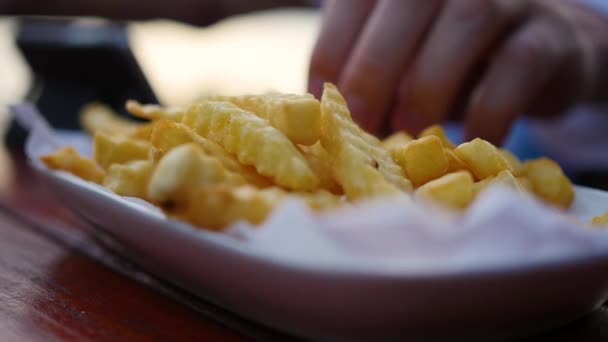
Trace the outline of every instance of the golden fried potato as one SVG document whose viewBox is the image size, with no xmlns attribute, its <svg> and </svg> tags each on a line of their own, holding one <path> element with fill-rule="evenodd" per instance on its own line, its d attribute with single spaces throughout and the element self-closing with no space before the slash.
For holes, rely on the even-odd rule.
<svg viewBox="0 0 608 342">
<path fill-rule="evenodd" d="M 444 152 L 446 157 L 448 161 L 448 169 L 446 173 L 450 173 L 463 170 L 467 170 L 467 167 L 465 163 L 457 156 L 453 150 L 454 149 L 445 148 L 444 146 Z"/>
<path fill-rule="evenodd" d="M 435 136 L 440 139 L 443 146 L 444 147 L 449 149 L 453 149 L 456 147 L 447 137 L 443 128 L 439 125 L 433 125 L 428 127 L 421 132 L 418 137 L 421 138 L 429 136 Z"/>
<path fill-rule="evenodd" d="M 509 170 L 504 170 L 500 172 L 499 171 L 498 175 L 493 178 L 493 181 L 499 184 L 501 184 L 512 188 L 518 190 L 522 190 L 519 184 L 519 182 Z"/>
<path fill-rule="evenodd" d="M 123 196 L 136 197 L 146 199 L 147 197 L 147 186 L 154 168 L 154 163 L 150 160 L 137 160 L 122 164 L 115 164 L 111 165 L 103 181 L 102 185 L 117 194 Z"/>
<path fill-rule="evenodd" d="M 154 126 L 154 122 L 149 122 L 140 126 L 139 126 L 128 135 L 129 137 L 140 140 L 144 140 L 149 141 Z"/>
<path fill-rule="evenodd" d="M 232 187 L 224 184 L 219 184 L 200 188 L 192 198 L 184 207 L 178 206 L 169 212 L 199 227 L 215 230 L 221 230 L 238 221 L 245 221 L 251 224 L 256 225 L 263 223 L 274 208 L 283 200 L 289 197 L 300 199 L 314 210 L 324 210 L 338 206 L 341 202 L 339 197 L 323 190 L 312 193 L 289 193 L 279 187 L 271 187 L 264 189 L 259 189 L 249 186 Z"/>
<path fill-rule="evenodd" d="M 474 195 L 476 196 L 490 186 L 499 185 L 508 187 L 520 192 L 524 191 L 521 186 L 520 183 L 513 175 L 509 170 L 504 170 L 499 172 L 497 176 L 487 178 L 478 182 L 474 183 L 473 188 Z"/>
<path fill-rule="evenodd" d="M 275 183 L 288 189 L 304 191 L 315 190 L 319 184 L 319 179 L 310 168 L 305 158 L 291 141 L 282 133 L 270 125 L 267 121 L 228 102 L 203 101 L 191 107 L 184 116 L 183 123 L 191 128 L 197 133 L 221 145 L 229 152 L 236 154 L 237 158 L 242 164 L 254 166 L 260 174 L 273 179 Z"/>
<path fill-rule="evenodd" d="M 206 155 L 216 158 L 227 170 L 240 174 L 251 184 L 257 187 L 266 187 L 272 185 L 271 180 L 259 174 L 253 167 L 241 164 L 233 155 L 229 153 L 220 145 L 197 134 L 186 125 L 166 120 L 159 120 L 152 123 L 153 128 L 149 139 L 153 146 L 160 150 L 162 154 L 180 145 L 190 143 L 195 143 L 203 150 Z"/>
<path fill-rule="evenodd" d="M 194 142 L 199 138 L 207 143 L 209 141 L 199 136 L 186 126 L 180 123 L 173 122 L 168 120 L 158 120 L 152 123 L 152 128 L 149 139 L 150 143 L 164 154 L 176 147 L 181 145 Z M 224 150 L 220 146 L 211 142 L 209 143 L 215 145 L 219 149 Z M 203 150 L 207 151 L 207 148 L 200 146 Z"/>
<path fill-rule="evenodd" d="M 281 189 L 274 187 L 259 190 L 251 186 L 231 187 L 221 183 L 216 185 L 199 188 L 193 195 L 192 200 L 185 203 L 184 207 L 177 207 L 174 212 L 179 217 L 199 227 L 214 230 L 221 230 L 238 221 L 245 221 L 254 225 L 259 225 L 266 219 L 276 205 L 285 197 L 286 193 Z"/>
<path fill-rule="evenodd" d="M 103 104 L 97 103 L 93 103 L 85 106 L 80 113 L 80 124 L 89 134 L 94 135 L 99 132 L 107 134 L 122 135 L 131 135 L 144 124 L 121 117 L 109 107 Z"/>
<path fill-rule="evenodd" d="M 574 191 L 573 186 L 569 180 L 564 174 L 560 166 L 555 162 L 546 158 L 541 158 L 536 160 L 525 162 L 523 166 L 523 173 L 531 182 L 534 193 L 548 203 L 564 209 L 569 208 L 574 200 Z"/>
<path fill-rule="evenodd" d="M 172 204 L 187 203 L 195 191 L 202 187 L 214 184 L 243 185 L 246 183 L 244 178 L 240 175 L 230 171 L 226 170 L 216 158 L 205 155 L 202 149 L 196 143 L 189 143 L 177 147 L 171 150 L 163 156 L 154 171 L 150 179 L 147 190 L 147 197 L 151 200 L 157 203 L 164 204 L 168 203 Z"/>
<path fill-rule="evenodd" d="M 495 177 L 490 177 L 473 183 L 473 196 L 476 197 L 484 191 L 491 185 L 494 178 Z"/>
<path fill-rule="evenodd" d="M 517 176 L 516 179 L 520 187 L 520 189 L 529 193 L 533 193 L 534 192 L 532 182 L 527 177 L 523 176 Z"/>
<path fill-rule="evenodd" d="M 427 182 L 440 177 L 446 173 L 449 167 L 449 163 L 444 151 L 441 140 L 437 137 L 432 135 L 411 141 L 405 148 L 394 150 L 393 158 L 403 169 L 406 175 L 412 182 L 415 188 Z"/>
<path fill-rule="evenodd" d="M 203 228 L 221 230 L 240 220 L 256 225 L 262 223 L 280 202 L 287 199 L 298 199 L 314 210 L 326 210 L 344 204 L 348 200 L 410 193 L 417 187 L 414 195 L 453 209 L 465 209 L 483 189 L 494 184 L 502 184 L 522 192 L 532 193 L 549 203 L 565 208 L 571 205 L 574 195 L 573 187 L 556 163 L 545 158 L 523 164 L 509 151 L 498 148 L 479 138 L 455 147 L 441 126 L 429 126 L 415 140 L 404 132 L 398 132 L 382 141 L 361 129 L 352 119 L 346 101 L 334 85 L 325 83 L 321 103 L 311 95 L 278 94 L 209 97 L 185 110 L 129 101 L 126 108 L 135 116 L 151 121 L 143 124 L 121 118 L 103 105 L 91 105 L 83 110 L 81 120 L 86 129 L 95 134 L 94 160 L 85 159 L 69 148 L 41 158 L 49 168 L 65 170 L 85 179 L 99 183 L 119 195 L 138 197 L 160 206 L 167 214 Z M 608 213 L 594 219 L 593 224 L 608 225 Z"/>
<path fill-rule="evenodd" d="M 411 182 L 405 178 L 402 170 L 392 159 L 388 151 L 383 148 L 381 142 L 374 137 L 362 131 L 353 121 L 344 99 L 333 84 L 326 83 L 321 102 L 321 143 L 330 155 L 334 177 L 342 186 L 347 196 L 352 199 L 359 199 L 371 197 L 378 195 L 393 195 L 411 191 L 412 187 Z"/>
<path fill-rule="evenodd" d="M 120 164 L 123 163 L 136 160 L 147 160 L 152 152 L 152 146 L 148 141 L 130 138 L 129 137 L 114 135 L 114 136 L 102 133 L 96 133 L 94 140 L 94 159 L 100 166 L 106 170 L 113 164 L 116 163 Z"/>
<path fill-rule="evenodd" d="M 505 149 L 499 149 L 499 152 L 503 157 L 508 164 L 509 165 L 509 169 L 512 171 L 513 175 L 518 176 L 521 174 L 522 170 L 522 164 L 520 160 L 514 154 L 509 151 Z"/>
<path fill-rule="evenodd" d="M 301 95 L 291 94 L 272 93 L 260 95 L 226 96 L 218 96 L 206 98 L 206 100 L 217 101 L 230 102 L 243 109 L 269 121 L 271 125 L 280 131 L 294 143 L 304 145 L 311 145 L 315 143 L 319 140 L 320 132 L 320 106 L 319 101 L 309 94 Z"/>
<path fill-rule="evenodd" d="M 410 142 L 415 139 L 404 131 L 399 131 L 382 140 L 382 146 L 390 152 L 400 149 L 404 148 Z"/>
<path fill-rule="evenodd" d="M 608 227 L 608 212 L 607 212 L 602 215 L 597 216 L 592 219 L 591 221 L 591 225 L 598 227 Z"/>
<path fill-rule="evenodd" d="M 65 147 L 60 149 L 52 154 L 41 157 L 41 161 L 50 169 L 55 170 L 62 170 L 70 173 L 85 180 L 100 184 L 105 176 L 105 171 L 93 160 L 83 157 L 72 147 Z"/>
<path fill-rule="evenodd" d="M 305 202 L 310 208 L 316 211 L 322 211 L 334 208 L 344 203 L 344 202 L 341 196 L 334 194 L 322 189 L 321 189 L 311 193 L 290 193 L 290 195 Z"/>
<path fill-rule="evenodd" d="M 503 156 L 494 145 L 480 138 L 477 138 L 469 142 L 459 145 L 454 151 L 457 156 L 466 164 L 468 168 L 479 181 L 489 177 L 496 176 L 500 171 L 507 170 L 511 171 L 508 163 Z"/>
<path fill-rule="evenodd" d="M 473 178 L 468 171 L 458 171 L 458 172 L 447 174 L 437 179 L 431 181 L 425 184 L 416 190 L 415 195 L 424 199 L 430 200 L 446 207 L 456 209 L 462 209 L 467 208 L 474 198 L 473 185 Z"/>
<path fill-rule="evenodd" d="M 308 162 L 309 165 L 319 179 L 319 187 L 328 191 L 334 194 L 343 194 L 343 190 L 334 178 L 332 173 L 331 164 L 331 160 L 327 152 L 323 147 L 320 142 L 318 142 L 311 146 L 299 145 L 298 147 Z"/>
<path fill-rule="evenodd" d="M 167 120 L 176 122 L 180 122 L 183 115 L 185 111 L 183 108 L 175 107 L 162 107 L 158 105 L 150 104 L 143 105 L 136 101 L 132 100 L 128 100 L 126 103 L 126 108 L 128 112 L 132 115 L 136 117 L 153 121 L 156 120 Z"/>
</svg>

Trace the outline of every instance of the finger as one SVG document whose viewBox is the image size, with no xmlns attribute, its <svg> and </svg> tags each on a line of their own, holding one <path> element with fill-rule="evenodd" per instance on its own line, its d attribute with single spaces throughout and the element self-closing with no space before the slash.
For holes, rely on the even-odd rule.
<svg viewBox="0 0 608 342">
<path fill-rule="evenodd" d="M 323 83 L 327 81 L 337 83 L 343 65 L 356 41 L 357 37 L 364 25 L 369 13 L 372 11 L 375 1 L 367 0 L 356 0 L 346 1 L 332 0 L 325 3 L 320 33 L 312 54 L 310 66 L 308 86 L 309 92 L 320 98 L 322 90 Z"/>
<path fill-rule="evenodd" d="M 354 118 L 363 126 L 373 132 L 377 132 L 392 100 L 401 74 L 405 66 L 413 57 L 415 47 L 426 30 L 442 1 L 434 0 L 381 0 L 370 17 L 350 57 L 339 82 L 340 88 L 344 93 Z"/>
<path fill-rule="evenodd" d="M 466 119 L 466 126 L 467 138 L 481 137 L 496 144 L 501 144 L 515 118 L 525 111 L 550 79 L 559 72 L 559 67 L 567 59 L 570 51 L 576 51 L 576 40 L 569 28 L 556 18 L 543 17 L 534 20 L 525 25 L 510 38 L 505 43 L 493 61 L 488 72 L 474 93 Z"/>
<path fill-rule="evenodd" d="M 544 116 L 554 116 L 562 112 L 576 102 L 594 102 L 600 99 L 606 99 L 608 96 L 601 96 L 601 90 L 608 94 L 608 63 L 600 62 L 607 59 L 606 49 L 602 46 L 608 46 L 605 33 L 608 28 L 608 21 L 598 13 L 578 2 L 567 2 L 555 4 L 545 1 L 545 6 L 550 7 L 555 13 L 568 22 L 575 28 L 574 32 L 578 48 L 577 53 L 569 53 L 566 60 L 560 67 L 560 72 L 551 81 L 543 94 L 535 99 L 530 114 Z"/>
<path fill-rule="evenodd" d="M 580 56 L 573 53 L 568 53 L 566 57 L 560 63 L 559 68 L 559 72 L 552 75 L 551 79 L 546 82 L 541 92 L 536 95 L 526 109 L 525 114 L 531 116 L 548 118 L 555 117 L 561 114 L 569 108 L 575 103 L 583 99 L 584 89 L 584 78 L 581 66 Z"/>
<path fill-rule="evenodd" d="M 487 55 L 494 42 L 515 22 L 524 16 L 528 7 L 529 1 L 515 0 L 462 0 L 447 2 L 415 62 L 403 83 L 393 117 L 393 124 L 415 133 L 429 125 L 441 122 L 450 114 L 450 110 L 457 102 L 457 98 L 468 77 Z"/>
</svg>

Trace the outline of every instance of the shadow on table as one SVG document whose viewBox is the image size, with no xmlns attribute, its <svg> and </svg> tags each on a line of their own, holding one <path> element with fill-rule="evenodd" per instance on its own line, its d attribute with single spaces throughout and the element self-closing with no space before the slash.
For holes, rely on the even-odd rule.
<svg viewBox="0 0 608 342">
<path fill-rule="evenodd" d="M 48 273 L 37 281 L 42 283 L 44 290 L 38 292 L 38 296 L 32 299 L 29 311 L 33 319 L 60 338 L 76 339 L 117 340 L 140 340 L 144 339 L 163 340 L 234 340 L 237 335 L 167 297 L 158 295 L 155 291 L 101 265 L 75 251 L 70 251 L 50 267 Z"/>
</svg>

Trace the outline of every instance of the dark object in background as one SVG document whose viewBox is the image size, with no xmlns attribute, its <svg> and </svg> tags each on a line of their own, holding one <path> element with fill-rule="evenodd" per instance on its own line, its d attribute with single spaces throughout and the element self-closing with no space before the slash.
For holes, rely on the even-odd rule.
<svg viewBox="0 0 608 342">
<path fill-rule="evenodd" d="M 125 113 L 124 106 L 125 101 L 130 98 L 146 103 L 158 103 L 157 99 L 138 64 L 129 46 L 126 25 L 122 23 L 99 20 L 76 20 L 41 18 L 23 18 L 20 22 L 17 38 L 17 44 L 34 74 L 34 81 L 27 100 L 34 102 L 55 128 L 79 129 L 78 112 L 86 104 L 93 101 L 100 101 L 106 103 L 120 113 Z M 20 145 L 23 141 L 25 133 L 12 122 L 7 137 L 7 144 L 12 145 Z"/>
<path fill-rule="evenodd" d="M 608 170 L 593 170 L 595 171 L 580 172 L 572 176 L 574 183 L 578 185 L 590 187 L 606 191 L 608 191 Z"/>
</svg>

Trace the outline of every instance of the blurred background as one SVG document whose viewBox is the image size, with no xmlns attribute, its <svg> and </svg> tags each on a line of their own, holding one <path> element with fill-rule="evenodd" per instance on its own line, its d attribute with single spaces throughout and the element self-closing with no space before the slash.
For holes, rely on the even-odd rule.
<svg viewBox="0 0 608 342">
<path fill-rule="evenodd" d="M 7 105 L 28 99 L 35 101 L 54 126 L 76 129 L 78 108 L 90 101 L 103 101 L 120 110 L 128 97 L 145 102 L 158 102 L 168 105 L 185 104 L 203 95 L 270 91 L 305 92 L 308 60 L 318 29 L 319 19 L 318 6 L 312 1 L 177 1 L 169 4 L 157 1 L 145 2 L 125 1 L 119 3 L 95 1 L 58 1 L 54 8 L 8 6 L 8 13 L 20 15 L 0 17 L 0 129 L 6 131 L 8 124 Z M 63 15 L 84 14 L 88 16 L 42 16 L 38 14 Z M 0 11 L 4 3 L 0 0 Z"/>
<path fill-rule="evenodd" d="M 73 129 L 78 127 L 78 111 L 83 105 L 92 101 L 102 101 L 124 114 L 124 102 L 129 98 L 168 105 L 186 104 L 201 96 L 211 94 L 237 94 L 268 91 L 305 92 L 308 61 L 319 26 L 319 2 L 307 0 L 263 0 L 259 1 L 211 0 L 136 1 L 132 0 L 59 0 L 50 2 L 29 0 L 0 0 L 0 141 L 17 146 L 24 142 L 25 134 L 8 115 L 8 105 L 32 100 L 55 127 Z M 0 144 L 0 189 L 10 183 L 13 173 L 8 150 Z"/>
</svg>

